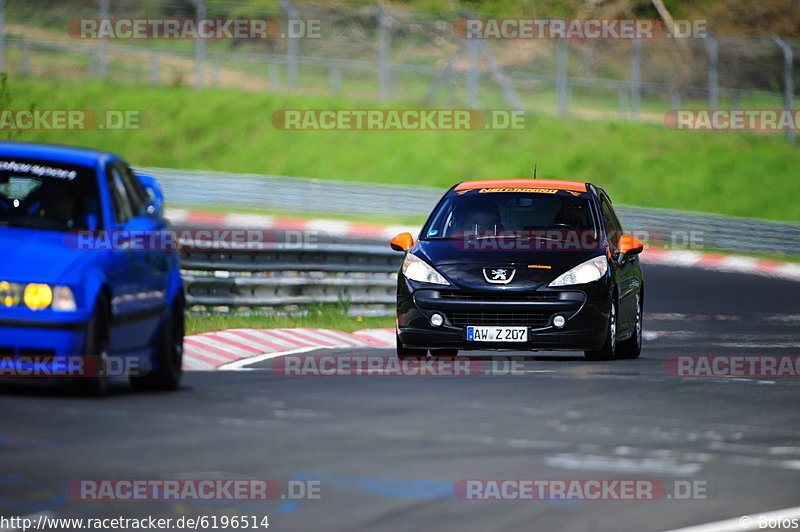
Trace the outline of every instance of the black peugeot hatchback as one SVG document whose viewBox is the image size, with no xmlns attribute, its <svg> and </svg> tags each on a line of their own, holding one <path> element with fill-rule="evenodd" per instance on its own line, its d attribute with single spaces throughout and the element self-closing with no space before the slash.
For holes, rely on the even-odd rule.
<svg viewBox="0 0 800 532">
<path fill-rule="evenodd" d="M 590 361 L 638 357 L 641 351 L 644 284 L 638 255 L 644 249 L 640 240 L 625 234 L 608 196 L 602 188 L 584 182 L 549 180 L 514 179 L 459 182 L 440 199 L 415 242 L 410 232 L 392 238 L 392 249 L 407 252 L 398 276 L 397 301 L 397 357 L 453 356 L 460 350 L 559 350 L 582 351 Z"/>
</svg>

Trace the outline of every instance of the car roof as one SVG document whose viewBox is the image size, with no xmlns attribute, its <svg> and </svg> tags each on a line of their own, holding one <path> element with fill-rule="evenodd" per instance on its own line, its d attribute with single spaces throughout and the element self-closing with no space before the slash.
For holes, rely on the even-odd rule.
<svg viewBox="0 0 800 532">
<path fill-rule="evenodd" d="M 454 190 L 467 190 L 479 188 L 544 188 L 584 192 L 588 191 L 588 184 L 584 182 L 561 180 L 525 179 L 495 179 L 491 180 L 486 180 L 464 181 L 455 186 Z"/>
<path fill-rule="evenodd" d="M 33 159 L 41 159 L 56 162 L 93 167 L 100 161 L 117 157 L 107 152 L 85 148 L 50 144 L 19 142 L 0 142 L 0 157 L 15 157 Z"/>
</svg>

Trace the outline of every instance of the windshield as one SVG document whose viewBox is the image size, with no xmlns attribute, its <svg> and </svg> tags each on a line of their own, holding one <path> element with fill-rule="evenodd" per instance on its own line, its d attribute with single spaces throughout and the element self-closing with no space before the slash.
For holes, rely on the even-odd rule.
<svg viewBox="0 0 800 532">
<path fill-rule="evenodd" d="M 423 230 L 423 239 L 537 238 L 555 239 L 563 238 L 571 233 L 589 234 L 596 239 L 596 224 L 588 194 L 576 194 L 566 191 L 551 190 L 545 193 L 531 192 L 493 192 L 494 189 L 479 189 L 461 193 L 457 192 L 451 193 L 432 214 Z"/>
<path fill-rule="evenodd" d="M 89 168 L 46 161 L 17 160 L 0 160 L 0 226 L 9 226 L 61 231 L 78 230 L 93 230 L 99 228 L 100 214 L 95 172 Z"/>
</svg>

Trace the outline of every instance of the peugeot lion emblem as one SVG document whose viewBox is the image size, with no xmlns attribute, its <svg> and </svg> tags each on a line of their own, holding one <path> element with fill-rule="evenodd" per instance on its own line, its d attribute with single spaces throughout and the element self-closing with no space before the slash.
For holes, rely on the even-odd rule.
<svg viewBox="0 0 800 532">
<path fill-rule="evenodd" d="M 483 274 L 486 281 L 492 284 L 508 284 L 514 277 L 516 270 L 513 268 L 483 268 Z"/>
</svg>

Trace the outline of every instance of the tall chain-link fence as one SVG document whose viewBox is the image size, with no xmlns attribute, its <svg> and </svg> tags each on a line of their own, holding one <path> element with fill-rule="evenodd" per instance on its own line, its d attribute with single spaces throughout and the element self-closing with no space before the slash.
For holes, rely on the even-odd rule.
<svg viewBox="0 0 800 532">
<path fill-rule="evenodd" d="M 517 108 L 590 117 L 613 117 L 660 122 L 668 110 L 679 108 L 741 108 L 774 109 L 791 107 L 795 74 L 793 56 L 800 54 L 800 42 L 772 36 L 636 39 L 466 39 L 458 30 L 466 18 L 479 16 L 463 12 L 430 13 L 368 4 L 296 3 L 289 0 L 268 4 L 194 0 L 93 0 L 84 2 L 53 0 L 3 1 L 0 22 L 0 61 L 3 70 L 24 75 L 79 77 L 106 77 L 124 81 L 197 86 L 224 86 L 253 91 L 301 91 L 305 93 L 339 93 L 360 99 L 481 108 Z M 96 19 L 269 19 L 274 30 L 267 39 L 176 39 L 90 38 L 79 31 L 81 21 Z"/>
</svg>

